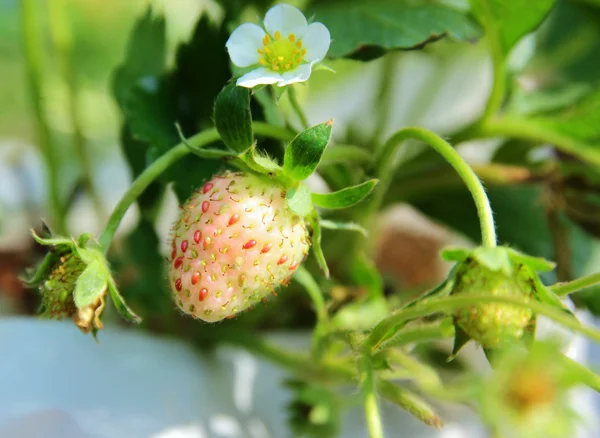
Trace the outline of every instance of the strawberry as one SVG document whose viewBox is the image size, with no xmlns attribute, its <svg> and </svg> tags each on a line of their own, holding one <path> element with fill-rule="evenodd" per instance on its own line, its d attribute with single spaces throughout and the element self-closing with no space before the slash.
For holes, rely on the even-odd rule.
<svg viewBox="0 0 600 438">
<path fill-rule="evenodd" d="M 214 177 L 192 196 L 182 208 L 181 216 L 173 228 L 170 261 L 169 279 L 175 302 L 183 312 L 208 322 L 215 322 L 234 315 L 263 300 L 280 284 L 286 284 L 308 253 L 310 242 L 304 219 L 292 212 L 287 205 L 286 192 L 280 187 L 251 174 L 228 172 Z"/>
<path fill-rule="evenodd" d="M 458 310 L 454 316 L 456 324 L 471 338 L 478 342 L 485 348 L 493 348 L 521 339 L 532 320 L 533 314 L 530 309 L 502 303 L 483 303 Z M 511 296 L 530 297 L 533 291 L 528 281 L 528 268 L 523 266 L 516 268 L 511 276 L 501 271 L 495 271 L 484 265 L 473 261 L 463 263 L 462 271 L 458 275 L 457 281 L 452 293 L 454 295 L 476 295 L 487 294 L 499 296 Z"/>
</svg>

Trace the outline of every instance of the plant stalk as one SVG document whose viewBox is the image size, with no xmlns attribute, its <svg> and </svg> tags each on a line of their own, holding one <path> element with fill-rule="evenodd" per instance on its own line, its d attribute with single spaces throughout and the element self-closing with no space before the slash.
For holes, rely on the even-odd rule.
<svg viewBox="0 0 600 438">
<path fill-rule="evenodd" d="M 307 118 L 303 110 L 298 101 L 295 88 L 292 85 L 288 90 L 288 95 L 290 103 L 294 111 L 301 123 L 303 129 L 307 129 L 310 126 Z"/>
<path fill-rule="evenodd" d="M 23 43 L 29 90 L 34 119 L 38 145 L 45 163 L 47 175 L 47 191 L 51 218 L 51 222 L 57 234 L 66 234 L 66 225 L 65 214 L 61 198 L 59 178 L 60 172 L 60 156 L 51 138 L 50 130 L 43 102 L 43 56 L 41 27 L 38 11 L 40 6 L 36 0 L 21 0 L 21 23 Z"/>
</svg>

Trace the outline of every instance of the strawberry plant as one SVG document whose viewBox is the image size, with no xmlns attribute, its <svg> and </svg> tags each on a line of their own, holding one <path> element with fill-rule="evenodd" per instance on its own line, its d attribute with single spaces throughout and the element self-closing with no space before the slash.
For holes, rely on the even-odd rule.
<svg viewBox="0 0 600 438">
<path fill-rule="evenodd" d="M 473 0 L 469 2 L 309 1 L 273 5 L 266 1 L 216 0 L 220 16 L 215 21 L 202 12 L 189 41 L 176 48 L 173 65 L 167 63 L 165 18 L 150 7 L 134 25 L 125 55 L 112 76 L 112 92 L 120 111 L 122 149 L 133 180 L 112 210 L 101 233 L 70 237 L 65 219 L 69 205 L 57 188 L 56 153 L 48 143 L 44 150 L 49 171 L 49 229 L 32 236 L 48 252 L 27 281 L 40 292 L 41 316 L 72 319 L 81 330 L 102 339 L 101 328 L 118 322 L 103 317 L 110 303 L 133 327 L 178 336 L 199 348 L 230 343 L 276 363 L 292 375 L 288 388 L 295 396 L 289 408 L 291 428 L 300 435 L 319 437 L 338 437 L 343 409 L 360 403 L 368 437 L 400 436 L 403 431 L 387 430 L 379 408 L 385 399 L 429 426 L 442 428 L 445 419 L 437 411 L 438 401 L 472 406 L 495 437 L 572 436 L 578 423 L 567 402 L 571 388 L 581 385 L 600 391 L 600 377 L 569 357 L 561 342 L 547 342 L 539 329 L 543 319 L 599 342 L 600 331 L 579 321 L 581 311 L 598 312 L 598 273 L 582 271 L 598 237 L 597 194 L 600 161 L 597 77 L 578 77 L 571 64 L 598 61 L 598 8 L 592 1 Z M 441 279 L 433 275 L 435 261 L 410 268 L 428 271 L 438 284 L 430 289 L 410 290 L 381 266 L 411 249 L 393 241 L 391 253 L 376 253 L 385 210 L 401 201 L 470 241 L 467 248 L 445 248 L 439 255 L 451 266 Z M 469 120 L 426 129 L 419 121 L 445 85 L 453 89 L 448 58 L 473 49 L 490 66 L 480 105 Z M 398 95 L 399 63 L 416 52 L 435 64 L 419 97 Z M 259 331 L 269 328 L 311 330 L 311 344 L 301 353 L 264 340 Z M 559 62 L 571 46 L 556 43 L 559 28 L 578 29 L 581 25 L 590 41 L 571 39 L 569 44 L 589 44 L 587 55 L 571 53 L 569 62 Z M 180 206 L 169 234 L 160 231 L 159 219 L 166 193 L 173 193 Z M 483 376 L 463 361 L 467 342 L 485 355 L 494 373 Z M 115 234 L 132 206 L 139 210 L 138 223 L 126 237 Z M 457 95 L 440 108 L 445 122 L 470 102 Z M 396 101 L 407 100 L 410 123 L 394 123 Z M 38 97 L 34 53 L 29 53 L 34 99 Z M 483 152 L 484 160 L 470 158 L 465 142 Z M 37 124 L 44 142 L 47 122 L 40 111 Z M 95 190 L 88 176 L 82 185 L 89 193 Z M 328 113 L 336 102 L 341 122 Z M 342 390 L 349 386 L 356 389 L 352 397 Z M 568 11 L 572 27 L 562 22 Z M 30 19 L 31 5 L 22 11 Z"/>
</svg>

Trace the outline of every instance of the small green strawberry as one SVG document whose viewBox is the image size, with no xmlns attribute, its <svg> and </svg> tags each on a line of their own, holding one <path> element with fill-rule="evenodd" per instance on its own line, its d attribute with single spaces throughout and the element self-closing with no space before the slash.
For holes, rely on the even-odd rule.
<svg viewBox="0 0 600 438">
<path fill-rule="evenodd" d="M 502 297 L 512 297 L 540 301 L 567 311 L 557 297 L 543 285 L 536 271 L 550 271 L 555 265 L 542 259 L 528 256 L 507 247 L 490 248 L 480 247 L 473 250 L 454 249 L 444 251 L 443 255 L 446 260 L 457 261 L 451 280 L 450 294 L 454 296 L 479 296 L 488 295 Z M 529 340 L 533 338 L 536 320 L 532 310 L 525 307 L 504 303 L 487 302 L 468 306 L 454 312 L 454 322 L 456 327 L 455 354 L 471 338 L 487 349 L 497 349 L 526 338 Z"/>
<path fill-rule="evenodd" d="M 70 318 L 74 317 L 77 312 L 73 294 L 77 280 L 85 268 L 85 263 L 76 255 L 72 253 L 67 253 L 59 258 L 58 262 L 45 281 L 40 285 L 41 301 L 41 315 L 48 318 L 57 319 Z"/>
<path fill-rule="evenodd" d="M 192 196 L 182 208 L 181 216 L 173 228 L 169 278 L 175 302 L 182 311 L 205 321 L 212 322 L 231 317 L 263 300 L 281 284 L 286 284 L 308 253 L 310 245 L 309 235 L 304 219 L 290 210 L 286 197 L 286 190 L 271 182 L 250 174 L 228 172 L 214 177 Z"/>
</svg>

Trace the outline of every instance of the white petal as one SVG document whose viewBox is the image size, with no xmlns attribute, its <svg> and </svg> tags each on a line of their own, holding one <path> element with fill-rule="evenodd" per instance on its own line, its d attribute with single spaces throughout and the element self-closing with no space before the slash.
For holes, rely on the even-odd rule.
<svg viewBox="0 0 600 438">
<path fill-rule="evenodd" d="M 280 74 L 269 70 L 263 67 L 260 67 L 244 75 L 237 80 L 236 85 L 248 88 L 252 88 L 258 85 L 265 84 L 265 85 L 277 83 L 283 79 Z"/>
<path fill-rule="evenodd" d="M 309 64 L 303 64 L 299 66 L 295 69 L 291 71 L 283 73 L 282 80 L 277 83 L 278 86 L 281 87 L 295 83 L 304 82 L 308 80 L 311 74 L 313 62 Z"/>
<path fill-rule="evenodd" d="M 283 37 L 287 37 L 291 33 L 295 34 L 300 39 L 305 33 L 307 29 L 307 20 L 301 11 L 294 7 L 286 4 L 280 4 L 271 8 L 266 14 L 264 21 L 264 26 L 272 37 L 276 31 L 279 31 Z"/>
<path fill-rule="evenodd" d="M 232 61 L 237 67 L 247 67 L 258 63 L 260 56 L 257 50 L 262 48 L 263 44 L 262 40 L 265 35 L 264 29 L 254 24 L 249 23 L 245 23 L 236 28 L 231 35 L 226 43 L 226 46 Z"/>
<path fill-rule="evenodd" d="M 321 23 L 316 22 L 309 25 L 307 30 L 302 39 L 303 47 L 308 51 L 304 57 L 306 61 L 311 62 L 324 59 L 329 48 L 331 40 L 329 30 Z"/>
</svg>

